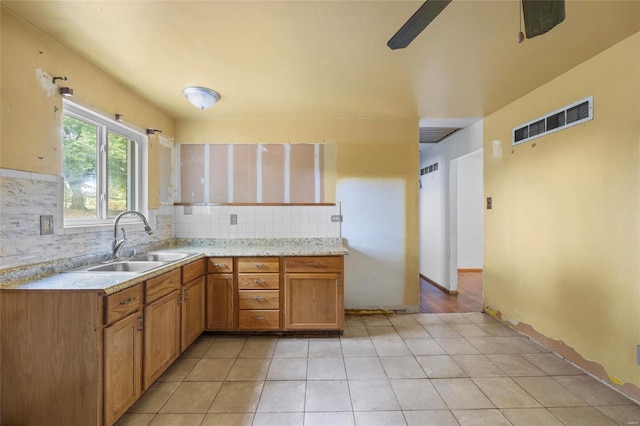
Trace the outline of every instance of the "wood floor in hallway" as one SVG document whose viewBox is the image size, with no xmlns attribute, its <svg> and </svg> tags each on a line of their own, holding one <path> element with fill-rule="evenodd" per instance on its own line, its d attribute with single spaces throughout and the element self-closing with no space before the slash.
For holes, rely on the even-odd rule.
<svg viewBox="0 0 640 426">
<path fill-rule="evenodd" d="M 481 312 L 483 308 L 482 272 L 458 272 L 458 295 L 449 295 L 421 278 L 420 285 L 420 311 L 423 313 L 452 313 Z"/>
</svg>

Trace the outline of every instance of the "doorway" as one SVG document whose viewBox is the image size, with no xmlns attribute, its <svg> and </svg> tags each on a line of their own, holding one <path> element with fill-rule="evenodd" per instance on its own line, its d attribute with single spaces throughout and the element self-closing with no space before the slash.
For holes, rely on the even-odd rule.
<svg viewBox="0 0 640 426">
<path fill-rule="evenodd" d="M 444 236 L 446 243 L 441 254 L 446 265 L 446 285 L 442 285 L 426 276 L 420 275 L 420 311 L 428 313 L 467 312 L 480 312 L 483 308 L 482 270 L 483 266 L 483 220 L 484 208 L 482 148 L 450 160 L 444 177 L 448 178 L 441 187 L 446 196 L 440 198 L 442 205 L 441 210 L 446 218 Z M 432 194 L 421 194 L 425 199 L 434 200 Z M 421 214 L 421 221 L 426 217 Z"/>
</svg>

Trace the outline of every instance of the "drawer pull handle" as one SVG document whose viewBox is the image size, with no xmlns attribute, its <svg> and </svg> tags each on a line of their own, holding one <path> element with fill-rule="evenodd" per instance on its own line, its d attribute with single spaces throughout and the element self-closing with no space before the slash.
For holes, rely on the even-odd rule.
<svg viewBox="0 0 640 426">
<path fill-rule="evenodd" d="M 311 267 L 317 267 L 321 266 L 321 263 L 317 262 L 308 262 L 307 265 Z"/>
<path fill-rule="evenodd" d="M 214 263 L 213 266 L 217 268 L 228 268 L 228 266 L 224 263 Z"/>
<path fill-rule="evenodd" d="M 253 299 L 257 301 L 266 301 L 266 298 L 262 296 L 254 296 Z"/>
<path fill-rule="evenodd" d="M 256 320 L 262 321 L 266 318 L 263 316 L 254 316 L 253 319 Z"/>
<path fill-rule="evenodd" d="M 265 269 L 266 267 L 267 266 L 263 263 L 254 263 L 254 265 L 253 266 L 258 269 Z"/>
<path fill-rule="evenodd" d="M 262 279 L 253 279 L 251 282 L 254 284 L 265 284 L 266 282 L 266 280 Z"/>
<path fill-rule="evenodd" d="M 118 303 L 121 305 L 126 305 L 131 303 L 135 301 L 136 299 L 134 296 L 133 298 L 129 298 L 121 301 Z"/>
</svg>

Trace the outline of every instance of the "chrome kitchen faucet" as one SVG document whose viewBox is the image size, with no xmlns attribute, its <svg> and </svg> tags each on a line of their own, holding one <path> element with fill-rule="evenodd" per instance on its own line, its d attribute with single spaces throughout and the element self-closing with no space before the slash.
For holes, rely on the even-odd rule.
<svg viewBox="0 0 640 426">
<path fill-rule="evenodd" d="M 114 225 L 114 234 L 112 244 L 112 259 L 117 261 L 119 253 L 122 249 L 126 241 L 126 234 L 124 228 L 121 228 L 123 235 L 123 240 L 117 240 L 118 227 L 118 223 L 121 218 L 126 215 L 131 214 L 136 215 L 140 217 L 144 223 L 145 227 L 144 228 L 145 232 L 149 235 L 153 235 L 153 232 L 147 221 L 146 217 L 141 213 L 137 211 L 126 211 L 121 213 L 115 218 Z"/>
</svg>

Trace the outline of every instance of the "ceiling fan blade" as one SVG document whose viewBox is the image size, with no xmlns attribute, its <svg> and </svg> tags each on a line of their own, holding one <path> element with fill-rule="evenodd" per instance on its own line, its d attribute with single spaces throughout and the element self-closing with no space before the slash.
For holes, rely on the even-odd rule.
<svg viewBox="0 0 640 426">
<path fill-rule="evenodd" d="M 545 33 L 549 31 L 557 25 L 564 21 L 565 17 L 565 0 L 522 0 L 523 15 L 526 34 L 527 38 L 532 38 Z"/>
<path fill-rule="evenodd" d="M 412 42 L 414 38 L 418 36 L 431 21 L 437 17 L 452 0 L 427 0 L 409 19 L 387 43 L 387 46 L 393 50 L 407 47 Z"/>
</svg>

